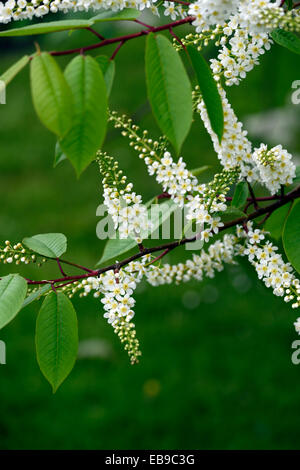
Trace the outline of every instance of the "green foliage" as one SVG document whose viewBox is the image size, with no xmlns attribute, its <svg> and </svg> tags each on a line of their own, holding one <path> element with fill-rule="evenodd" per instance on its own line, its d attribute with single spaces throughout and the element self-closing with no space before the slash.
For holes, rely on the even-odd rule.
<svg viewBox="0 0 300 470">
<path fill-rule="evenodd" d="M 116 260 L 121 255 L 129 251 L 133 248 L 137 246 L 136 240 L 130 238 L 124 239 L 117 238 L 115 239 L 109 239 L 106 244 L 104 250 L 103 254 L 97 265 L 98 266 L 110 260 Z M 157 211 L 153 210 L 154 206 L 152 204 L 152 211 L 148 210 L 148 217 L 152 223 L 152 227 L 149 233 L 148 238 L 152 234 L 157 231 L 160 226 L 166 221 L 176 209 L 177 206 L 171 199 L 156 205 Z M 145 205 L 149 206 L 153 202 L 153 198 Z"/>
<path fill-rule="evenodd" d="M 102 72 L 96 60 L 89 56 L 79 55 L 70 62 L 65 71 L 65 77 L 72 91 L 75 105 L 75 113 L 72 127 L 69 132 L 60 142 L 61 148 L 73 165 L 79 177 L 82 172 L 95 157 L 96 152 L 101 146 L 105 137 L 107 121 L 107 94 L 106 87 Z"/>
<path fill-rule="evenodd" d="M 105 11 L 89 19 L 78 19 L 64 20 L 49 22 L 45 22 L 18 28 L 8 29 L 0 32 L 0 37 L 12 37 L 36 35 L 57 32 L 87 28 L 92 26 L 96 23 L 103 22 L 130 20 L 136 19 L 140 15 L 140 11 L 130 8 L 117 12 Z"/>
<path fill-rule="evenodd" d="M 95 58 L 95 59 L 98 63 L 102 71 L 104 79 L 106 84 L 107 92 L 107 96 L 109 96 L 110 95 L 114 79 L 115 73 L 115 62 L 104 55 L 100 55 Z"/>
<path fill-rule="evenodd" d="M 231 221 L 242 217 L 246 217 L 246 214 L 239 209 L 235 207 L 231 206 L 226 209 L 227 210 L 219 214 L 221 217 L 223 223 L 226 223 Z"/>
<path fill-rule="evenodd" d="M 146 51 L 146 75 L 148 94 L 153 113 L 161 130 L 173 145 L 176 151 L 179 152 L 183 142 L 189 131 L 192 121 L 192 98 L 190 82 L 180 57 L 173 47 L 170 41 L 164 36 L 151 33 L 147 36 Z"/>
<path fill-rule="evenodd" d="M 265 230 L 269 232 L 270 232 L 271 237 L 275 239 L 275 240 L 279 240 L 281 238 L 285 222 L 286 219 L 291 207 L 291 204 L 287 204 L 274 211 L 268 218 L 264 226 Z"/>
<path fill-rule="evenodd" d="M 300 183 L 300 168 L 299 164 L 296 168 L 296 175 L 294 179 L 293 180 L 293 184 Z"/>
<path fill-rule="evenodd" d="M 5 72 L 0 76 L 0 81 L 4 82 L 6 86 L 7 85 L 11 82 L 20 71 L 29 63 L 30 59 L 28 55 L 25 55 L 19 60 L 14 64 Z"/>
<path fill-rule="evenodd" d="M 27 288 L 27 284 L 26 280 L 17 274 L 11 274 L 4 277 L 0 280 L 0 329 L 9 323 L 17 314 L 21 310 L 24 300 L 26 296 Z"/>
<path fill-rule="evenodd" d="M 234 193 L 231 205 L 236 208 L 240 208 L 245 205 L 248 195 L 249 192 L 248 185 L 245 181 L 240 181 L 242 182 L 237 183 Z"/>
<path fill-rule="evenodd" d="M 271 32 L 271 36 L 274 41 L 278 44 L 284 47 L 297 54 L 300 54 L 300 38 L 293 33 L 289 31 L 283 30 L 279 28 Z"/>
<path fill-rule="evenodd" d="M 67 239 L 64 234 L 58 233 L 50 233 L 46 234 L 39 234 L 32 237 L 25 238 L 22 243 L 31 250 L 40 255 L 51 258 L 57 258 L 61 256 L 67 249 Z"/>
<path fill-rule="evenodd" d="M 222 102 L 217 86 L 209 66 L 199 51 L 192 46 L 187 46 L 187 50 L 194 69 L 196 74 L 203 100 L 205 104 L 212 129 L 216 134 L 220 142 L 221 142 L 224 130 L 224 118 Z"/>
<path fill-rule="evenodd" d="M 283 243 L 285 252 L 290 262 L 296 270 L 300 273 L 300 246 L 299 242 L 300 230 L 300 200 L 295 201 L 285 223 L 283 233 Z"/>
<path fill-rule="evenodd" d="M 91 21 L 96 22 L 94 23 L 100 22 L 121 21 L 135 20 L 136 19 L 140 16 L 141 12 L 140 11 L 133 8 L 127 8 L 125 9 L 117 12 L 107 11 L 102 12 L 95 16 L 91 18 Z"/>
<path fill-rule="evenodd" d="M 191 171 L 192 174 L 197 177 L 198 176 L 205 172 L 206 171 L 212 167 L 208 165 L 203 165 L 205 166 L 202 166 L 198 168 L 196 168 L 192 170 Z"/>
<path fill-rule="evenodd" d="M 70 89 L 57 63 L 51 55 L 47 53 L 43 53 L 35 55 L 31 62 L 31 84 L 32 96 L 35 109 L 41 121 L 49 130 L 62 137 L 66 134 L 72 125 L 73 107 L 72 97 Z"/>
<path fill-rule="evenodd" d="M 0 32 L 0 37 L 7 37 L 28 36 L 32 35 L 43 34 L 68 30 L 80 29 L 90 27 L 95 23 L 89 20 L 72 19 L 74 20 L 65 20 L 49 22 L 31 25 L 19 28 L 10 29 L 5 31 Z"/>
<path fill-rule="evenodd" d="M 54 393 L 69 374 L 73 368 L 76 360 L 78 347 L 78 328 L 76 312 L 70 300 L 62 293 L 51 292 L 44 300 L 37 319 L 36 326 L 36 348 L 38 364 L 42 372 L 51 385 Z"/>
</svg>

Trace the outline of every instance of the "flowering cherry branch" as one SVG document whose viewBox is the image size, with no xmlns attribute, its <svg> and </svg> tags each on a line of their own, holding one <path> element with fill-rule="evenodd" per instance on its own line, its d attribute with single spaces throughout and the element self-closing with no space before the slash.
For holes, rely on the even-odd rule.
<svg viewBox="0 0 300 470">
<path fill-rule="evenodd" d="M 61 259 L 60 262 L 74 266 L 86 271 L 88 272 L 85 274 L 74 276 L 63 276 L 65 277 L 49 280 L 42 280 L 38 281 L 32 280 L 27 280 L 28 285 L 43 285 L 48 284 L 52 285 L 64 283 L 70 284 L 90 277 L 96 277 L 110 270 L 116 271 L 134 261 L 146 255 L 162 251 L 163 253 L 152 260 L 152 264 L 167 254 L 172 250 L 189 243 L 196 241 L 198 237 L 197 235 L 189 238 L 184 238 L 178 241 L 171 242 L 154 247 L 146 248 L 145 247 L 137 253 L 128 258 L 97 270 L 92 270 Z M 248 215 L 243 216 L 226 223 L 219 229 L 220 232 L 232 227 L 242 224 L 245 225 L 246 223 L 263 215 L 270 215 L 277 209 L 300 197 L 300 186 L 299 186 L 275 202 L 267 206 L 258 208 Z M 260 200 L 270 200 L 267 198 L 260 198 Z"/>
</svg>

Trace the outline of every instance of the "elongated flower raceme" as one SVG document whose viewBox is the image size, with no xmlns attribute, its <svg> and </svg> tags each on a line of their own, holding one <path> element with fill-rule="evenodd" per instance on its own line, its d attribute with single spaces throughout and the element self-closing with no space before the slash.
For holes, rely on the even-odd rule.
<svg viewBox="0 0 300 470">
<path fill-rule="evenodd" d="M 151 227 L 151 223 L 148 219 L 146 206 L 143 205 L 141 196 L 132 191 L 133 187 L 133 183 L 126 183 L 127 178 L 119 168 L 118 163 L 106 154 L 102 152 L 98 152 L 98 161 L 100 169 L 100 173 L 103 177 L 102 182 L 104 193 L 104 204 L 107 206 L 108 212 L 111 216 L 114 223 L 114 227 L 118 232 L 119 238 L 124 239 L 131 238 L 135 239 L 138 243 L 142 243 L 142 231 L 146 236 Z"/>
<path fill-rule="evenodd" d="M 147 268 L 145 274 L 147 281 L 153 286 L 157 286 L 174 282 L 178 284 L 181 282 L 188 282 L 193 279 L 201 281 L 206 277 L 213 278 L 216 272 L 221 272 L 224 268 L 224 264 L 235 264 L 234 256 L 238 254 L 240 250 L 237 237 L 233 235 L 225 235 L 222 240 L 219 240 L 209 246 L 208 250 L 203 250 L 198 254 L 194 253 L 192 259 L 188 260 L 184 263 L 180 263 L 175 265 L 165 264 L 161 267 L 152 265 Z"/>
<path fill-rule="evenodd" d="M 292 308 L 299 308 L 300 304 L 300 281 L 295 275 L 293 268 L 290 263 L 285 262 L 281 254 L 277 253 L 278 247 L 274 245 L 269 241 L 265 241 L 267 235 L 264 231 L 254 228 L 252 223 L 248 221 L 246 233 L 242 227 L 238 228 L 239 237 L 245 238 L 246 242 L 244 252 L 242 254 L 247 256 L 250 263 L 254 266 L 259 277 L 268 288 L 272 288 L 274 295 L 283 297 L 285 302 L 292 302 Z"/>
<path fill-rule="evenodd" d="M 204 102 L 200 95 L 199 103 L 197 108 L 204 124 L 213 141 L 214 148 L 223 167 L 227 170 L 238 167 L 240 170 L 240 175 L 245 178 L 250 182 L 255 181 L 257 178 L 255 167 L 251 154 L 252 150 L 252 146 L 247 137 L 247 132 L 243 128 L 243 124 L 239 122 L 232 108 L 227 99 L 226 94 L 223 88 L 219 85 L 219 92 L 222 100 L 224 116 L 224 134 L 220 143 L 218 137 L 212 129 Z"/>
<path fill-rule="evenodd" d="M 81 292 L 81 295 L 86 296 L 93 292 L 94 297 L 97 298 L 104 296 L 100 299 L 104 309 L 104 317 L 113 328 L 128 354 L 132 364 L 137 363 L 141 354 L 138 340 L 136 337 L 135 325 L 132 321 L 135 314 L 134 309 L 135 301 L 133 297 L 133 293 L 145 272 L 145 265 L 150 259 L 149 255 L 145 255 L 141 260 L 129 263 L 127 266 L 115 272 L 111 270 L 96 277 L 90 277 L 77 284 L 76 290 Z"/>
</svg>

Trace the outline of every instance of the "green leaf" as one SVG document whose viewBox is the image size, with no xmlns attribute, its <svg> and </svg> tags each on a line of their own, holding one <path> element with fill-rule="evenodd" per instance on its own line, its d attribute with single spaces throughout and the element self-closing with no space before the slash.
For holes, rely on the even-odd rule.
<svg viewBox="0 0 300 470">
<path fill-rule="evenodd" d="M 89 56 L 85 56 L 79 55 L 70 62 L 65 71 L 65 77 L 73 93 L 75 108 L 75 113 L 73 125 L 70 131 L 60 142 L 61 148 L 73 165 L 78 175 L 78 177 L 94 158 L 97 151 L 101 146 L 105 137 L 107 121 L 107 96 L 106 87 L 102 72 L 96 60 Z"/>
<path fill-rule="evenodd" d="M 226 211 L 218 213 L 222 220 L 222 222 L 226 223 L 242 217 L 246 217 L 246 214 L 237 208 L 235 207 L 228 207 Z"/>
<path fill-rule="evenodd" d="M 32 96 L 35 109 L 42 123 L 51 131 L 61 137 L 65 135 L 71 127 L 73 112 L 73 105 L 71 91 L 57 63 L 51 55 L 47 53 L 42 53 L 35 56 L 31 62 L 31 84 Z"/>
<path fill-rule="evenodd" d="M 248 195 L 249 192 L 247 183 L 243 181 L 237 183 L 234 193 L 231 205 L 234 207 L 238 208 L 242 207 L 246 203 Z"/>
<path fill-rule="evenodd" d="M 297 54 L 300 54 L 300 38 L 293 33 L 279 28 L 272 31 L 271 34 L 272 39 L 278 44 L 284 47 Z"/>
<path fill-rule="evenodd" d="M 25 238 L 22 243 L 28 248 L 36 253 L 46 257 L 53 258 L 59 258 L 67 249 L 67 239 L 64 234 L 58 233 L 50 233 L 46 234 L 39 234 L 32 237 Z"/>
<path fill-rule="evenodd" d="M 39 300 L 41 296 L 47 292 L 51 289 L 51 287 L 48 283 L 47 285 L 44 285 L 37 290 L 26 297 L 23 303 L 22 308 L 23 308 L 30 304 L 36 300 Z"/>
<path fill-rule="evenodd" d="M 272 213 L 270 217 L 268 217 L 264 226 L 264 229 L 268 232 L 270 232 L 271 237 L 277 240 L 281 238 L 285 222 L 286 219 L 288 214 L 291 207 L 291 204 L 287 204 L 283 206 L 282 206 Z"/>
<path fill-rule="evenodd" d="M 106 85 L 107 89 L 107 96 L 109 96 L 110 95 L 113 82 L 115 74 L 115 62 L 104 55 L 99 56 L 95 57 L 95 59 L 98 63 L 102 71 Z"/>
<path fill-rule="evenodd" d="M 24 300 L 26 296 L 27 288 L 27 281 L 17 274 L 11 274 L 4 277 L 0 280 L 0 329 L 9 323 L 17 314 L 21 310 Z"/>
<path fill-rule="evenodd" d="M 29 56 L 26 55 L 23 57 L 14 64 L 5 72 L 0 76 L 0 81 L 4 82 L 6 86 L 7 85 L 11 82 L 20 71 L 28 64 L 30 60 Z"/>
<path fill-rule="evenodd" d="M 205 172 L 206 171 L 212 167 L 209 165 L 205 165 L 203 166 L 202 166 L 198 168 L 196 168 L 192 170 L 191 171 L 192 174 L 197 177 L 198 176 Z"/>
<path fill-rule="evenodd" d="M 36 324 L 36 348 L 38 364 L 42 372 L 51 385 L 54 393 L 69 374 L 74 366 L 76 360 L 78 348 L 78 328 L 76 312 L 70 300 L 62 293 L 57 293 L 52 292 L 46 297 L 43 303 L 38 316 Z"/>
<path fill-rule="evenodd" d="M 288 259 L 295 269 L 300 273 L 300 245 L 299 241 L 300 235 L 300 199 L 294 203 L 290 212 L 286 220 L 283 231 L 283 243 L 286 255 Z"/>
<path fill-rule="evenodd" d="M 173 47 L 170 41 L 164 36 L 151 33 L 147 36 L 146 49 L 146 75 L 148 94 L 153 113 L 161 130 L 173 145 L 178 153 L 187 135 L 191 126 L 193 113 L 192 106 L 192 95 L 190 82 L 180 57 Z"/>
<path fill-rule="evenodd" d="M 138 18 L 140 16 L 141 12 L 135 9 L 131 8 L 127 8 L 125 9 L 117 12 L 107 11 L 102 12 L 99 14 L 91 18 L 90 20 L 96 23 L 99 22 L 119 21 L 130 20 L 134 20 Z"/>
<path fill-rule="evenodd" d="M 98 266 L 112 259 L 116 260 L 121 255 L 138 246 L 137 245 L 136 241 L 130 238 L 126 239 L 109 239 L 106 244 L 104 250 L 103 254 L 97 265 Z M 178 207 L 171 199 L 170 199 L 160 204 L 156 204 L 157 207 L 157 211 L 152 212 L 152 218 L 150 213 L 151 207 L 148 211 L 148 218 L 152 223 L 152 228 L 148 234 L 148 238 L 163 224 Z M 153 199 L 147 203 L 148 208 L 153 201 Z"/>
<path fill-rule="evenodd" d="M 212 129 L 216 134 L 220 142 L 221 142 L 224 130 L 224 118 L 222 102 L 217 86 L 216 82 L 214 79 L 210 68 L 203 56 L 192 46 L 187 46 L 188 53 L 195 71 L 203 100 L 205 104 Z"/>
<path fill-rule="evenodd" d="M 34 35 L 63 31 L 68 30 L 80 29 L 90 27 L 95 23 L 91 20 L 77 20 L 66 20 L 40 23 L 19 28 L 12 29 L 0 32 L 0 37 L 10 37 Z"/>
<path fill-rule="evenodd" d="M 55 168 L 58 164 L 67 159 L 66 155 L 63 152 L 60 146 L 60 144 L 61 143 L 57 142 L 55 148 L 55 154 L 53 167 Z"/>
</svg>

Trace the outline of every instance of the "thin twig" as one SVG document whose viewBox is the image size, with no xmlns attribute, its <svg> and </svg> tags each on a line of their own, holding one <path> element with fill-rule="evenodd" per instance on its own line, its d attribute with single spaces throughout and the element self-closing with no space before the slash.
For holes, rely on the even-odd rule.
<svg viewBox="0 0 300 470">
<path fill-rule="evenodd" d="M 251 197 L 254 205 L 255 209 L 258 209 L 259 206 L 258 205 L 257 200 L 252 187 L 250 183 L 248 181 L 248 186 Z"/>
<path fill-rule="evenodd" d="M 103 36 L 92 28 L 89 27 L 85 28 L 85 29 L 91 32 L 99 38 L 99 39 L 104 40 L 105 40 L 105 37 Z"/>
<path fill-rule="evenodd" d="M 134 21 L 134 22 L 145 27 L 146 27 L 151 30 L 153 29 L 153 26 L 152 26 L 140 21 L 141 20 L 136 19 L 132 21 Z"/>
<path fill-rule="evenodd" d="M 148 266 L 155 263 L 156 262 L 161 259 L 168 254 L 171 250 L 171 248 L 169 248 L 165 250 L 159 255 L 148 264 Z"/>
<path fill-rule="evenodd" d="M 59 258 L 56 258 L 57 263 L 60 271 L 63 276 L 67 276 L 66 275 L 61 265 Z"/>
<path fill-rule="evenodd" d="M 124 45 L 125 41 L 125 40 L 121 41 L 120 42 L 118 45 L 110 58 L 110 60 L 114 60 L 115 57 L 122 46 Z"/>
</svg>

